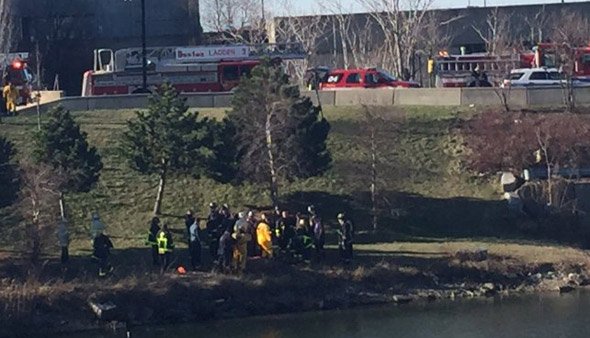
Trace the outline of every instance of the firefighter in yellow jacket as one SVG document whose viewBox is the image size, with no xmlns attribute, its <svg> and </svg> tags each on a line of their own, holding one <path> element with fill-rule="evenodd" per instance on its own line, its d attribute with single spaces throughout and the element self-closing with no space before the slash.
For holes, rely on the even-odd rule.
<svg viewBox="0 0 590 338">
<path fill-rule="evenodd" d="M 4 85 L 3 92 L 3 97 L 5 101 L 6 105 L 7 114 L 11 115 L 15 115 L 16 113 L 16 108 L 18 97 L 19 96 L 18 89 L 10 82 L 9 81 L 5 87 Z"/>
<path fill-rule="evenodd" d="M 269 258 L 273 256 L 272 239 L 272 235 L 269 223 L 265 214 L 263 213 L 261 216 L 261 220 L 256 229 L 258 245 L 260 246 L 262 253 L 262 258 Z"/>
</svg>

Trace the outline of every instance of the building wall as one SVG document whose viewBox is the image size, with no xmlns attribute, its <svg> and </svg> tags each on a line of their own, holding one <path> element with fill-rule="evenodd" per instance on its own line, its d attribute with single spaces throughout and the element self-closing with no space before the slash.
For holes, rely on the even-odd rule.
<svg viewBox="0 0 590 338">
<path fill-rule="evenodd" d="M 52 84 L 55 74 L 59 74 L 61 88 L 69 95 L 79 95 L 83 72 L 92 68 L 93 62 L 92 57 L 94 48 L 121 48 L 141 46 L 141 0 L 12 0 L 14 5 L 12 18 L 17 28 L 13 50 L 26 51 L 34 53 L 38 46 L 43 57 L 42 63 L 45 70 L 43 74 L 44 84 Z M 198 0 L 146 0 L 146 33 L 148 46 L 179 45 L 200 44 L 202 31 L 200 24 Z"/>
<path fill-rule="evenodd" d="M 485 43 L 477 33 L 474 27 L 482 31 L 487 31 L 487 18 L 496 7 L 470 7 L 468 8 L 434 10 L 430 11 L 437 17 L 440 22 L 452 22 L 447 26 L 441 25 L 439 29 L 441 33 L 450 33 L 451 41 L 448 48 L 451 53 L 459 53 L 459 46 L 466 46 L 469 52 L 482 52 L 485 48 Z M 559 15 L 563 9 L 579 13 L 590 19 L 590 1 L 584 2 L 537 5 L 504 6 L 498 8 L 499 16 L 510 16 L 510 27 L 514 38 L 523 41 L 530 40 L 530 30 L 525 22 L 524 18 L 532 19 L 537 13 L 542 12 L 548 17 Z M 320 18 L 326 22 L 327 31 L 318 42 L 319 46 L 317 60 L 322 60 L 326 65 L 333 65 L 325 60 L 337 59 L 336 65 L 341 66 L 342 45 L 340 41 L 341 38 L 337 28 L 332 32 L 332 27 L 338 27 L 335 16 L 326 15 Z M 378 25 L 369 13 L 351 14 L 353 31 L 365 27 L 366 20 L 372 21 L 371 28 L 372 32 L 371 37 L 374 41 L 383 41 L 383 34 Z M 288 19 L 279 17 L 274 20 L 273 36 L 280 42 L 290 37 L 281 36 L 279 27 Z M 301 21 L 316 19 L 316 17 L 301 17 Z M 550 27 L 546 27 L 545 33 L 549 33 Z M 433 37 L 423 36 L 422 39 L 428 39 Z M 535 44 L 540 41 L 530 41 Z M 548 20 L 549 25 L 553 22 Z"/>
</svg>

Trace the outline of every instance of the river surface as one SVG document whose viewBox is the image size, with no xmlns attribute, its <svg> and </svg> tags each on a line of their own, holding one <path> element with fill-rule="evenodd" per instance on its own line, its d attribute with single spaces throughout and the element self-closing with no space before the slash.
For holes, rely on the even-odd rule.
<svg viewBox="0 0 590 338">
<path fill-rule="evenodd" d="M 147 327 L 133 328 L 130 333 L 130 338 L 247 338 L 355 338 L 366 337 L 385 338 L 398 337 L 411 338 L 415 337 L 458 338 L 525 338 L 529 337 L 572 338 L 590 338 L 590 292 L 576 292 L 564 295 L 552 294 L 479 300 L 444 301 L 429 303 L 360 308 L 350 310 L 321 312 L 218 321 L 200 324 L 188 324 L 158 327 Z M 51 338 L 126 338 L 127 334 L 122 332 L 117 334 L 99 333 L 90 333 L 56 336 Z"/>
</svg>

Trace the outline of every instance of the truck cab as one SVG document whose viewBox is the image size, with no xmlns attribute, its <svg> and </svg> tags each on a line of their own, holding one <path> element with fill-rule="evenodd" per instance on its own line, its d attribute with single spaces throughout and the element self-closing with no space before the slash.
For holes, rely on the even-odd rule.
<svg viewBox="0 0 590 338">
<path fill-rule="evenodd" d="M 417 88 L 421 86 L 417 83 L 412 81 L 403 81 L 388 73 L 387 71 L 375 68 L 361 68 L 357 69 L 336 69 L 332 70 L 324 77 L 323 82 L 320 83 L 320 89 L 325 90 L 346 89 L 354 89 L 387 88 L 393 88 L 397 87 L 406 88 Z"/>
</svg>

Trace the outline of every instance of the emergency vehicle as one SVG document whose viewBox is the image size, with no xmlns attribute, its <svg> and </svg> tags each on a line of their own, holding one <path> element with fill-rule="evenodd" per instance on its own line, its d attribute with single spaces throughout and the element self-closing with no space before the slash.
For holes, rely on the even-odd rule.
<svg viewBox="0 0 590 338">
<path fill-rule="evenodd" d="M 417 83 L 412 81 L 403 81 L 390 74 L 384 70 L 376 68 L 359 68 L 355 69 L 338 69 L 330 70 L 319 83 L 319 90 L 326 90 L 353 89 L 365 88 L 367 89 L 376 88 L 417 88 L 421 86 Z"/>
<path fill-rule="evenodd" d="M 182 92 L 228 92 L 237 86 L 241 77 L 250 73 L 253 68 L 260 63 L 263 58 L 269 58 L 273 60 L 303 60 L 306 56 L 306 52 L 299 43 L 283 43 L 277 44 L 242 45 L 220 45 L 185 47 L 147 47 L 147 88 L 152 92 L 159 86 L 165 82 L 171 83 L 176 89 Z M 115 51 L 110 49 L 99 49 L 94 51 L 94 69 L 86 72 L 83 77 L 82 96 L 108 95 L 119 94 L 131 94 L 139 92 L 142 88 L 142 67 L 143 61 L 141 48 L 128 48 Z"/>
<path fill-rule="evenodd" d="M 556 54 L 556 49 L 554 44 L 548 43 L 540 43 L 533 49 L 534 53 L 533 66 L 534 67 L 559 68 L 558 56 Z M 590 46 L 574 48 L 575 59 L 573 73 L 573 79 L 582 82 L 590 82 Z"/>
<path fill-rule="evenodd" d="M 560 68 L 559 59 L 556 53 L 555 45 L 550 43 L 540 43 L 531 50 L 526 52 L 500 56 L 483 53 L 475 54 L 450 55 L 443 51 L 435 58 L 436 76 L 436 81 L 437 87 L 465 87 L 471 80 L 471 75 L 477 68 L 479 73 L 486 73 L 491 83 L 495 85 L 502 83 L 502 78 L 512 70 L 522 68 Z M 575 48 L 574 80 L 581 82 L 590 82 L 590 46 Z"/>
<path fill-rule="evenodd" d="M 526 68 L 531 67 L 532 53 L 525 54 L 495 55 L 491 55 L 484 53 L 479 53 L 455 55 L 450 55 L 442 51 L 435 60 L 436 74 L 436 87 L 467 87 L 468 83 L 472 81 L 472 74 L 476 71 L 481 74 L 485 73 L 489 82 L 493 85 L 497 85 L 501 83 L 505 75 L 515 68 Z"/>
<path fill-rule="evenodd" d="M 33 87 L 34 76 L 28 66 L 29 53 L 23 52 L 16 52 L 18 53 L 0 54 L 0 67 L 3 81 L 3 86 L 9 82 L 11 82 L 19 92 L 19 100 L 16 105 L 23 105 L 31 102 Z"/>
</svg>

